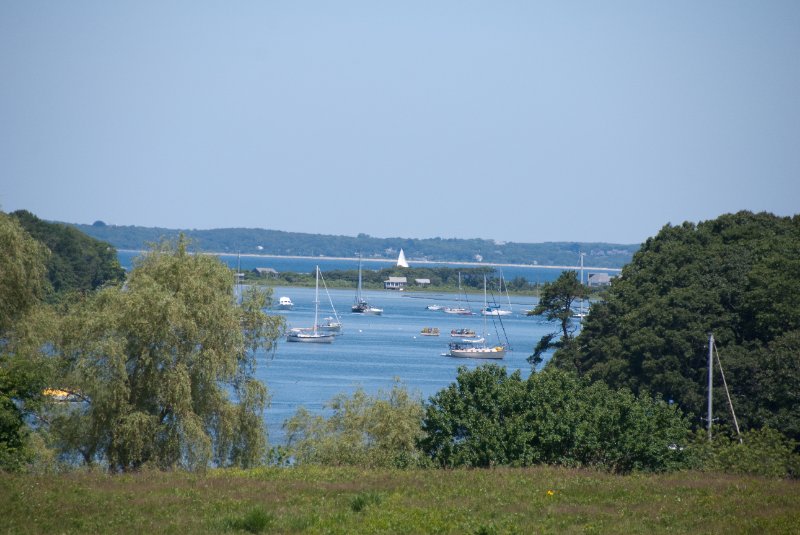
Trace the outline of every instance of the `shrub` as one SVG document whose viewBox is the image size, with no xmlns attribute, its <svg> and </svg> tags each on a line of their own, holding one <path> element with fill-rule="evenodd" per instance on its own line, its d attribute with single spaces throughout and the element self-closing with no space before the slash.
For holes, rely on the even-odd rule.
<svg viewBox="0 0 800 535">
<path fill-rule="evenodd" d="M 475 466 L 552 464 L 567 466 L 595 466 L 622 474 L 635 470 L 656 471 L 672 470 L 686 466 L 684 450 L 689 428 L 687 421 L 676 407 L 663 402 L 660 398 L 638 397 L 624 389 L 614 391 L 602 383 L 592 384 L 572 373 L 552 368 L 533 374 L 524 382 L 517 371 L 508 377 L 505 369 L 495 365 L 486 365 L 471 371 L 461 367 L 455 383 L 433 396 L 427 406 L 423 425 L 424 437 L 420 441 L 421 448 L 439 466 Z"/>
<path fill-rule="evenodd" d="M 351 500 L 350 505 L 352 511 L 358 513 L 365 509 L 371 505 L 377 505 L 381 503 L 382 499 L 381 495 L 375 492 L 363 492 L 358 494 Z"/>
<path fill-rule="evenodd" d="M 243 530 L 252 533 L 261 533 L 265 531 L 270 527 L 274 520 L 274 515 L 271 514 L 258 507 L 252 509 L 241 518 L 229 519 L 227 523 L 227 527 L 234 530 Z"/>
<path fill-rule="evenodd" d="M 360 388 L 350 396 L 343 394 L 337 396 L 326 405 L 333 411 L 329 418 L 312 414 L 302 407 L 283 425 L 288 434 L 287 453 L 298 463 L 406 468 L 424 463 L 424 459 L 416 448 L 416 443 L 421 434 L 420 424 L 423 414 L 422 401 L 417 397 L 412 395 L 398 382 L 389 393 L 379 392 L 377 396 L 370 396 Z"/>
<path fill-rule="evenodd" d="M 691 453 L 694 466 L 703 470 L 755 475 L 767 477 L 800 477 L 800 455 L 796 453 L 798 443 L 773 429 L 767 427 L 760 429 L 747 431 L 741 435 L 741 442 L 733 435 L 717 431 L 713 436 L 713 440 L 709 442 L 706 432 L 698 431 L 691 446 Z"/>
</svg>

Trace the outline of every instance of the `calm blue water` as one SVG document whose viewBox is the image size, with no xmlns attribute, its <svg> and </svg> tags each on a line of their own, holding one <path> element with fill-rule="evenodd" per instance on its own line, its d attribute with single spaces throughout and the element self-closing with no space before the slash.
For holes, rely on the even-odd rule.
<svg viewBox="0 0 800 535">
<path fill-rule="evenodd" d="M 382 316 L 352 314 L 349 309 L 354 299 L 354 291 L 330 290 L 330 297 L 344 325 L 343 332 L 332 344 L 311 344 L 280 342 L 274 355 L 258 354 L 257 376 L 268 385 L 272 398 L 272 404 L 265 414 L 271 444 L 281 444 L 286 439 L 281 425 L 302 405 L 312 412 L 322 412 L 324 404 L 339 392 L 352 393 L 359 385 L 371 394 L 389 390 L 395 378 L 399 378 L 411 391 L 418 392 L 425 400 L 454 381 L 459 366 L 466 366 L 471 369 L 487 361 L 445 357 L 451 329 L 469 327 L 479 333 L 483 332 L 483 315 L 457 316 L 426 310 L 427 304 L 457 305 L 456 296 L 452 294 L 420 294 L 385 291 L 366 292 L 369 303 L 385 310 Z M 521 370 L 523 377 L 529 376 L 530 366 L 526 361 L 539 337 L 558 329 L 557 325 L 523 314 L 537 303 L 534 298 L 512 298 L 511 304 L 514 314 L 502 319 L 512 349 L 500 363 L 510 371 Z M 296 303 L 293 311 L 273 311 L 284 315 L 290 327 L 307 327 L 312 325 L 314 313 L 314 290 L 305 288 L 278 288 L 273 297 L 288 296 Z M 499 335 L 487 317 L 487 343 L 497 342 Z M 419 334 L 422 327 L 440 327 L 440 337 L 426 337 Z M 331 314 L 328 298 L 323 293 L 320 298 L 321 317 Z M 477 312 L 482 304 L 482 296 L 470 296 L 470 305 Z"/>
<path fill-rule="evenodd" d="M 369 291 L 364 295 L 370 304 L 385 309 L 382 316 L 352 314 L 350 310 L 356 290 L 329 290 L 330 298 L 344 325 L 342 334 L 331 344 L 309 344 L 280 341 L 274 353 L 257 355 L 257 377 L 267 385 L 273 400 L 265 415 L 271 445 L 286 443 L 282 424 L 301 406 L 315 413 L 324 413 L 324 404 L 339 393 L 351 394 L 360 386 L 368 393 L 374 395 L 391 388 L 396 377 L 411 391 L 419 393 L 425 400 L 454 381 L 459 366 L 474 368 L 487 361 L 444 357 L 452 328 L 471 328 L 480 334 L 483 330 L 483 316 L 478 313 L 483 303 L 483 295 L 469 295 L 467 304 L 455 294 L 442 294 L 386 291 Z M 525 361 L 542 335 L 558 330 L 558 326 L 536 317 L 525 317 L 525 311 L 536 306 L 534 297 L 511 297 L 513 315 L 502 317 L 502 324 L 512 349 L 500 363 L 510 371 L 520 370 L 524 378 L 530 374 L 530 365 Z M 241 270 L 257 267 L 272 267 L 279 271 L 311 272 L 318 263 L 323 271 L 335 269 L 357 269 L 357 261 L 316 259 L 297 259 L 241 257 Z M 296 305 L 292 311 L 270 311 L 286 318 L 289 327 L 308 327 L 312 325 L 314 314 L 314 288 L 275 287 L 274 302 L 281 296 L 289 296 Z M 450 306 L 469 304 L 477 314 L 473 316 L 458 316 L 426 310 L 426 306 L 434 303 Z M 500 325 L 487 318 L 487 344 L 504 339 Z M 332 314 L 328 296 L 320 290 L 320 318 Z M 422 327 L 440 327 L 440 337 L 426 337 L 419 334 Z M 138 253 L 120 252 L 121 263 L 127 268 L 132 267 L 132 260 Z M 365 263 L 366 267 L 376 269 L 391 266 L 394 262 Z M 223 255 L 222 259 L 236 268 L 236 255 Z M 508 279 L 518 275 L 512 268 L 504 268 L 504 274 Z M 548 270 L 547 278 L 556 279 L 560 270 Z M 544 277 L 545 270 L 529 268 L 526 279 L 535 271 Z M 508 300 L 498 298 L 501 306 L 508 307 Z"/>
</svg>

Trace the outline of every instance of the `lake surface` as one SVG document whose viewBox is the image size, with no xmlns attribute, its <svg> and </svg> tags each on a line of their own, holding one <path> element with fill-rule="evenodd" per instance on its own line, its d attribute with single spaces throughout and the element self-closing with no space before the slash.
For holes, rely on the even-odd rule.
<svg viewBox="0 0 800 535">
<path fill-rule="evenodd" d="M 383 316 L 353 314 L 349 311 L 356 295 L 353 290 L 335 289 L 320 293 L 320 319 L 333 314 L 328 296 L 344 325 L 342 334 L 331 344 L 290 343 L 282 339 L 274 352 L 257 354 L 256 376 L 268 386 L 272 402 L 265 415 L 271 445 L 285 444 L 283 424 L 301 405 L 313 413 L 325 414 L 324 405 L 339 393 L 351 394 L 360 386 L 370 395 L 389 391 L 397 379 L 425 400 L 453 382 L 461 365 L 471 369 L 487 362 L 495 362 L 506 367 L 509 373 L 519 369 L 525 379 L 531 371 L 526 360 L 541 336 L 558 330 L 558 324 L 524 314 L 537 303 L 536 297 L 511 297 L 512 316 L 502 316 L 502 323 L 487 317 L 486 343 L 503 342 L 506 335 L 512 350 L 500 361 L 453 358 L 441 355 L 448 350 L 451 328 L 470 328 L 479 333 L 483 332 L 484 318 L 480 313 L 484 296 L 469 295 L 467 303 L 463 295 L 447 293 L 421 293 L 379 290 L 366 292 L 365 296 L 371 305 L 384 309 Z M 249 270 L 258 267 L 271 267 L 279 271 L 312 272 L 318 264 L 322 271 L 358 269 L 358 260 L 351 259 L 302 258 L 220 255 L 221 259 L 234 269 Z M 270 313 L 284 315 L 289 327 L 311 327 L 314 316 L 314 288 L 274 287 L 274 303 L 281 296 L 289 296 L 296 306 L 290 311 L 271 310 Z M 531 267 L 502 267 L 507 280 L 520 275 L 533 282 L 554 281 L 563 270 Z M 470 306 L 476 315 L 460 316 L 427 310 L 426 306 L 433 303 L 448 306 Z M 139 251 L 119 251 L 120 263 L 129 270 Z M 395 265 L 394 261 L 364 262 L 364 269 L 379 269 Z M 437 337 L 420 336 L 423 327 L 439 327 L 441 334 Z M 498 297 L 500 306 L 509 307 L 505 296 Z M 453 264 L 437 264 L 442 266 L 459 267 Z"/>
<path fill-rule="evenodd" d="M 483 303 L 469 299 L 475 316 L 457 316 L 438 311 L 427 311 L 426 306 L 434 303 L 452 306 L 457 304 L 457 295 L 383 291 L 367 292 L 365 297 L 371 305 L 385 309 L 382 316 L 352 314 L 350 310 L 356 292 L 344 290 L 329 290 L 329 295 L 344 325 L 342 334 L 331 344 L 290 343 L 282 340 L 273 354 L 257 354 L 257 377 L 266 383 L 273 401 L 265 414 L 271 444 L 282 444 L 286 440 L 282 425 L 301 405 L 314 413 L 324 413 L 323 405 L 339 393 L 353 393 L 360 385 L 369 395 L 390 390 L 396 377 L 412 391 L 419 393 L 425 400 L 455 380 L 459 365 L 472 369 L 489 361 L 443 357 L 451 340 L 450 331 L 455 328 L 473 328 L 478 334 L 483 331 L 483 316 L 478 313 Z M 501 318 L 512 349 L 500 363 L 510 371 L 520 370 L 524 378 L 530 374 L 530 366 L 526 361 L 540 337 L 559 328 L 555 323 L 548 323 L 540 318 L 525 316 L 525 311 L 536 305 L 536 298 L 515 298 L 511 300 L 513 315 Z M 275 303 L 280 296 L 289 296 L 296 306 L 290 311 L 270 311 L 286 318 L 289 327 L 310 327 L 314 322 L 314 289 L 276 287 L 274 297 Z M 495 326 L 487 317 L 487 343 L 495 343 L 503 332 L 499 323 Z M 328 298 L 321 289 L 320 300 L 320 318 L 332 314 Z M 422 327 L 438 327 L 442 334 L 437 337 L 420 336 Z"/>
</svg>

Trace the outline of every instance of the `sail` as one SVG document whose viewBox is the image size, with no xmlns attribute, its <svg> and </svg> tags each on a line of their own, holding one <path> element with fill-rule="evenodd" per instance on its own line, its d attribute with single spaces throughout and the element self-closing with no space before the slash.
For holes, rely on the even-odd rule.
<svg viewBox="0 0 800 535">
<path fill-rule="evenodd" d="M 397 267 L 408 268 L 409 266 L 407 262 L 402 247 L 401 249 L 398 258 L 397 263 Z"/>
</svg>

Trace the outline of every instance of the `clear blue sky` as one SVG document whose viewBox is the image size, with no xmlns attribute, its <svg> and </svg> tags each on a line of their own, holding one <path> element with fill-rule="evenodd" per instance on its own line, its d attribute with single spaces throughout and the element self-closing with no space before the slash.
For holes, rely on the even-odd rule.
<svg viewBox="0 0 800 535">
<path fill-rule="evenodd" d="M 280 1 L 68 1 L 0 0 L 0 210 L 28 209 L 41 218 L 69 222 L 190 228 L 253 227 L 316 233 L 394 237 L 491 238 L 510 242 L 597 241 L 639 244 L 667 223 L 696 222 L 743 209 L 789 215 L 800 212 L 800 1 L 679 0 L 675 1 Z"/>
</svg>

